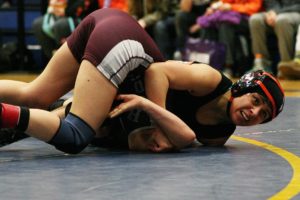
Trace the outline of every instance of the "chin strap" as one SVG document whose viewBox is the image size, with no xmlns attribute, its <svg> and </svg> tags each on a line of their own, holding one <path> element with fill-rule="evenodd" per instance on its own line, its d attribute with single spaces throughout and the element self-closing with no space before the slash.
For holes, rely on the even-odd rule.
<svg viewBox="0 0 300 200">
<path fill-rule="evenodd" d="M 228 101 L 226 111 L 227 116 L 230 118 L 230 109 L 232 102 L 234 98 L 232 95 Z"/>
</svg>

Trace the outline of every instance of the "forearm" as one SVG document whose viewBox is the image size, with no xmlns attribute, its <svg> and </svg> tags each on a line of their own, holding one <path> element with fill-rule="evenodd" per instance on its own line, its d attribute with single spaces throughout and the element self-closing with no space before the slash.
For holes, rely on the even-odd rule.
<svg viewBox="0 0 300 200">
<path fill-rule="evenodd" d="M 195 137 L 195 134 L 192 129 L 185 124 L 181 119 L 172 113 L 165 109 L 150 101 L 146 99 L 145 99 L 142 104 L 142 109 L 149 114 L 149 115 L 157 126 L 163 131 L 170 141 L 176 148 L 180 149 L 190 144 L 194 141 Z"/>
<path fill-rule="evenodd" d="M 132 94 L 126 95 L 118 95 L 117 100 L 124 101 L 109 113 L 109 118 L 113 118 L 125 112 L 129 111 L 133 109 L 139 109 L 145 111 L 152 119 L 157 127 L 162 131 L 172 144 L 175 148 L 180 149 L 192 143 L 195 138 L 195 134 L 182 120 L 172 113 L 163 108 L 149 100 L 140 96 Z"/>
<path fill-rule="evenodd" d="M 0 80 L 0 95 L 1 93 L 0 101 L 2 102 L 19 105 L 33 107 L 33 105 L 28 105 L 26 101 L 25 103 L 24 96 L 26 94 L 24 94 L 23 90 L 27 85 L 29 83 L 25 82 L 9 80 Z"/>
<path fill-rule="evenodd" d="M 186 12 L 190 12 L 192 8 L 192 4 L 193 4 L 192 0 L 181 0 L 180 3 L 180 10 Z"/>
</svg>

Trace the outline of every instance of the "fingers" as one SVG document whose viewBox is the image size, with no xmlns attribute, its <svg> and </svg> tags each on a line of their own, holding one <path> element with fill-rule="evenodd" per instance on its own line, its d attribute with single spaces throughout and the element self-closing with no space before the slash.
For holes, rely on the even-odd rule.
<svg viewBox="0 0 300 200">
<path fill-rule="evenodd" d="M 141 97 L 137 95 L 131 94 L 121 94 L 116 97 L 117 100 L 123 101 L 123 103 L 122 103 L 112 110 L 108 115 L 111 118 L 115 117 L 127 111 L 134 109 L 139 108 L 141 104 Z"/>
<path fill-rule="evenodd" d="M 110 118 L 113 118 L 120 115 L 121 114 L 126 111 L 127 108 L 125 106 L 121 107 L 123 106 L 118 106 L 112 110 L 108 115 Z"/>
<path fill-rule="evenodd" d="M 123 102 L 129 101 L 135 98 L 135 96 L 136 96 L 138 95 L 126 94 L 121 94 L 117 95 L 116 99 L 119 100 L 125 101 Z"/>
</svg>

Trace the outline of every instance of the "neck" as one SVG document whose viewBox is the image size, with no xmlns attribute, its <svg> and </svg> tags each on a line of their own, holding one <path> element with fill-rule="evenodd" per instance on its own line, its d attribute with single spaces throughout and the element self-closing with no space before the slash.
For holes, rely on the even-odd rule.
<svg viewBox="0 0 300 200">
<path fill-rule="evenodd" d="M 231 122 L 230 115 L 230 108 L 232 99 L 231 92 L 232 91 L 229 91 L 225 93 L 221 98 L 218 103 L 218 107 L 220 108 L 220 120 L 222 120 L 224 122 L 229 123 Z"/>
<path fill-rule="evenodd" d="M 208 104 L 204 106 L 199 108 L 197 112 L 197 119 L 199 123 L 208 125 L 225 124 L 231 123 L 231 119 L 227 113 L 227 106 L 231 96 L 231 92 L 230 91 L 212 101 Z"/>
</svg>

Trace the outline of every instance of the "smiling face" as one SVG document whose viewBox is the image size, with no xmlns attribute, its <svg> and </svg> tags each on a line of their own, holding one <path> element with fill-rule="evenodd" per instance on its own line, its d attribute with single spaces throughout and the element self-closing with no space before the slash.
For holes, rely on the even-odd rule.
<svg viewBox="0 0 300 200">
<path fill-rule="evenodd" d="M 247 126 L 259 124 L 271 118 L 272 114 L 272 110 L 267 102 L 264 97 L 257 93 L 247 93 L 247 94 L 237 97 L 234 98 L 231 105 L 230 110 L 230 117 L 234 124 L 241 126 Z"/>
</svg>

